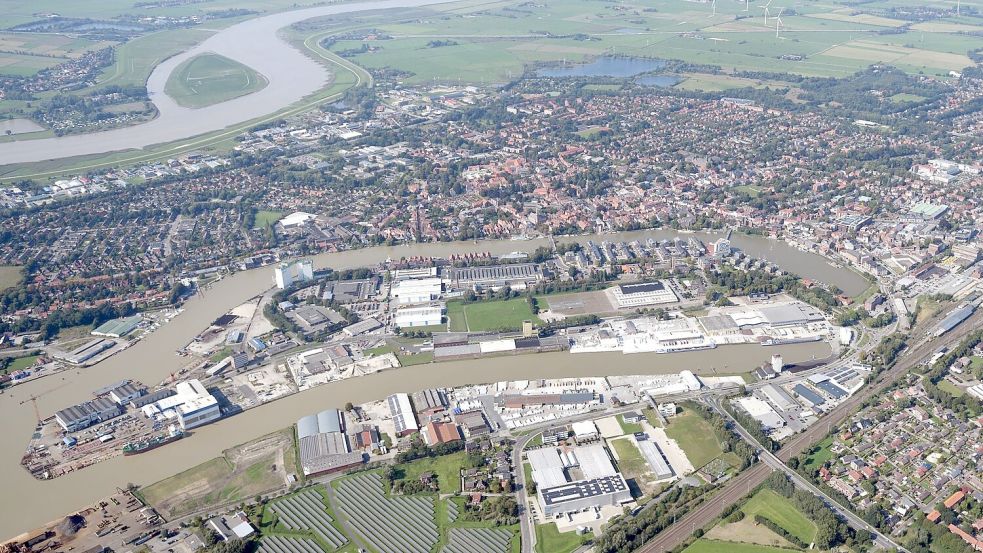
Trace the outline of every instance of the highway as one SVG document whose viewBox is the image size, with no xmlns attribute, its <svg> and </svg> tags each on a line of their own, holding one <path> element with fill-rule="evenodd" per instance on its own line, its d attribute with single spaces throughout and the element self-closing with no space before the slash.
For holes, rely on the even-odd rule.
<svg viewBox="0 0 983 553">
<path fill-rule="evenodd" d="M 941 347 L 951 347 L 983 323 L 983 309 L 978 311 L 953 330 L 939 338 L 931 339 L 930 335 L 934 330 L 937 317 L 925 322 L 918 330 L 909 337 L 909 342 L 916 344 L 901 353 L 898 362 L 892 367 L 884 371 L 855 394 L 833 409 L 805 431 L 789 440 L 774 457 L 783 464 L 793 457 L 806 451 L 826 436 L 832 427 L 838 425 L 868 399 L 882 392 L 913 368 L 926 361 Z M 653 553 L 669 551 L 680 545 L 698 528 L 703 528 L 719 516 L 725 507 L 738 501 L 753 488 L 761 484 L 774 469 L 766 462 L 759 462 L 732 479 L 708 501 L 688 513 L 674 525 L 660 534 L 636 551 L 644 553 Z M 871 346 L 877 346 L 872 339 Z"/>
</svg>

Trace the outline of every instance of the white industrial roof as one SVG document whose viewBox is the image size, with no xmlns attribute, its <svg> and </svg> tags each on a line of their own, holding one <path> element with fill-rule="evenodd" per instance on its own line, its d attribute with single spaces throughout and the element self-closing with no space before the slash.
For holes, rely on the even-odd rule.
<svg viewBox="0 0 983 553">
<path fill-rule="evenodd" d="M 549 447 L 537 449 L 527 451 L 527 458 L 532 468 L 532 476 L 534 480 L 539 488 L 549 488 L 562 485 L 568 483 L 563 468 L 563 463 L 557 449 Z"/>
</svg>

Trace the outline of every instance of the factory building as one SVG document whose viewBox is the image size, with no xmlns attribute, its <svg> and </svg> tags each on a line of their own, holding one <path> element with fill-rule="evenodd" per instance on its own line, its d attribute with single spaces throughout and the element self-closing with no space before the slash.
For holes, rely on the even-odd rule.
<svg viewBox="0 0 983 553">
<path fill-rule="evenodd" d="M 657 479 L 661 480 L 673 477 L 675 474 L 663 452 L 655 442 L 648 440 L 636 441 L 639 449 L 643 456 L 655 475 Z"/>
<path fill-rule="evenodd" d="M 753 418 L 759 422 L 766 433 L 785 427 L 787 423 L 785 419 L 774 410 L 767 402 L 753 396 L 739 399 L 736 403 Z"/>
<path fill-rule="evenodd" d="M 143 318 L 139 314 L 134 316 L 110 320 L 104 323 L 90 333 L 95 336 L 99 336 L 115 338 L 119 338 L 131 332 L 138 327 Z"/>
<path fill-rule="evenodd" d="M 131 383 L 127 383 L 113 389 L 108 394 L 110 399 L 120 405 L 125 405 L 138 398 L 146 393 L 146 388 L 138 387 Z"/>
<path fill-rule="evenodd" d="M 74 432 L 116 417 L 122 414 L 122 406 L 107 398 L 101 397 L 58 411 L 55 415 L 56 420 L 66 432 Z"/>
<path fill-rule="evenodd" d="M 449 404 L 446 394 L 442 391 L 437 389 L 429 388 L 413 394 L 412 399 L 417 413 L 422 417 L 426 417 L 446 410 Z"/>
<path fill-rule="evenodd" d="M 527 457 L 531 465 L 533 478 L 538 487 L 537 497 L 542 513 L 546 516 L 554 516 L 606 506 L 623 504 L 631 501 L 632 497 L 626 481 L 615 469 L 604 447 L 599 445 L 570 449 L 561 454 L 556 448 L 545 448 L 529 451 Z M 585 477 L 571 482 L 568 478 L 568 474 L 574 468 Z"/>
<path fill-rule="evenodd" d="M 419 427 L 416 420 L 409 397 L 406 393 L 399 393 L 388 396 L 387 402 L 394 424 L 397 436 L 405 436 L 419 431 Z"/>
<path fill-rule="evenodd" d="M 394 324 L 400 328 L 407 328 L 431 326 L 441 325 L 444 308 L 442 304 L 436 303 L 430 305 L 403 307 L 399 307 L 396 311 L 394 319 Z"/>
<path fill-rule="evenodd" d="M 615 299 L 620 308 L 630 308 L 642 306 L 670 303 L 678 301 L 677 296 L 663 280 L 655 282 L 621 285 L 614 288 L 613 293 Z"/>
<path fill-rule="evenodd" d="M 793 388 L 793 392 L 798 396 L 806 400 L 814 407 L 818 407 L 824 404 L 825 400 L 819 395 L 806 387 L 802 384 L 798 384 Z"/>
<path fill-rule="evenodd" d="M 391 296 L 397 300 L 400 305 L 404 305 L 430 302 L 439 298 L 442 292 L 442 288 L 441 279 L 437 277 L 429 277 L 425 278 L 401 280 L 393 285 L 391 291 Z"/>
<path fill-rule="evenodd" d="M 299 419 L 296 424 L 301 465 L 305 476 L 317 476 L 347 469 L 363 463 L 363 453 L 352 451 L 351 444 L 345 433 L 345 421 L 343 413 L 336 409 L 330 409 Z"/>
<path fill-rule="evenodd" d="M 309 259 L 305 259 L 292 262 L 282 262 L 274 268 L 274 280 L 278 289 L 284 289 L 289 288 L 297 283 L 308 282 L 313 281 L 313 262 Z"/>
<path fill-rule="evenodd" d="M 444 273 L 444 279 L 449 289 L 458 290 L 477 290 L 486 289 L 497 290 L 507 286 L 513 289 L 525 289 L 538 283 L 544 278 L 541 268 L 536 264 L 526 263 L 500 265 L 479 267 L 448 267 Z"/>
<path fill-rule="evenodd" d="M 142 411 L 149 419 L 171 419 L 176 418 L 182 429 L 187 430 L 218 420 L 222 415 L 218 402 L 196 378 L 185 382 L 177 383 L 174 394 L 163 398 L 142 407 Z"/>
</svg>

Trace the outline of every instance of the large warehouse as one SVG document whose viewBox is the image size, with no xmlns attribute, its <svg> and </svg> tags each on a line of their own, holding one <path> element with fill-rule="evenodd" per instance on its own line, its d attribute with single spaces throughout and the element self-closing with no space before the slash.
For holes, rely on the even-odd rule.
<svg viewBox="0 0 983 553">
<path fill-rule="evenodd" d="M 554 516 L 606 506 L 623 504 L 632 501 L 631 492 L 624 478 L 614 467 L 604 446 L 598 444 L 568 449 L 562 451 L 550 447 L 531 450 L 526 454 L 532 469 L 532 477 L 538 486 L 537 497 L 544 516 Z M 581 475 L 579 479 L 571 481 L 570 474 Z"/>
<path fill-rule="evenodd" d="M 612 292 L 619 308 L 628 308 L 669 303 L 678 301 L 677 296 L 663 280 L 649 283 L 626 284 L 615 287 Z"/>
<path fill-rule="evenodd" d="M 297 421 L 297 432 L 301 466 L 306 477 L 332 473 L 363 464 L 363 454 L 359 452 L 352 452 L 351 443 L 345 433 L 345 421 L 343 413 L 336 409 L 329 409 L 314 415 L 305 416 Z"/>
<path fill-rule="evenodd" d="M 188 381 L 178 383 L 175 389 L 175 394 L 143 406 L 142 411 L 148 418 L 157 419 L 170 419 L 177 418 L 182 430 L 186 430 L 207 424 L 221 418 L 221 410 L 218 402 L 196 378 Z"/>
<path fill-rule="evenodd" d="M 56 420 L 66 432 L 74 432 L 119 416 L 122 412 L 120 405 L 109 399 L 101 397 L 58 411 L 55 415 Z"/>
<path fill-rule="evenodd" d="M 389 396 L 387 399 L 388 406 L 392 417 L 397 436 L 405 436 L 420 431 L 416 419 L 408 394 L 404 393 L 398 393 Z"/>
</svg>

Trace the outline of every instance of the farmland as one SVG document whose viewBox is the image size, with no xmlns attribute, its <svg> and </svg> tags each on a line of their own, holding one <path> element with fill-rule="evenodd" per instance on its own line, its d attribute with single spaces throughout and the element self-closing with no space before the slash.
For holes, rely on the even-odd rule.
<svg viewBox="0 0 983 553">
<path fill-rule="evenodd" d="M 541 63 L 579 61 L 612 53 L 623 56 L 670 59 L 720 66 L 725 72 L 742 71 L 785 72 L 809 76 L 846 76 L 876 61 L 895 64 L 908 71 L 939 75 L 971 65 L 966 52 L 973 48 L 960 33 L 973 26 L 927 26 L 917 42 L 905 33 L 880 35 L 884 29 L 901 29 L 905 22 L 874 14 L 859 13 L 837 5 L 796 6 L 796 12 L 782 17 L 783 32 L 776 38 L 773 24 L 766 25 L 756 9 L 748 16 L 740 3 L 717 5 L 717 15 L 710 18 L 710 6 L 659 0 L 623 10 L 582 0 L 563 0 L 545 5 L 506 3 L 490 9 L 464 8 L 451 11 L 450 5 L 432 9 L 434 17 L 397 21 L 374 17 L 362 18 L 365 24 L 384 31 L 389 39 L 372 41 L 367 50 L 359 40 L 339 40 L 330 45 L 334 52 L 351 52 L 351 60 L 370 69 L 391 68 L 409 72 L 408 84 L 432 81 L 504 82 Z M 747 85 L 740 81 L 728 81 L 725 76 L 703 80 L 692 75 L 678 87 L 717 90 Z M 774 10 L 792 7 L 779 1 Z"/>
<path fill-rule="evenodd" d="M 168 80 L 165 90 L 176 102 L 185 107 L 199 108 L 230 100 L 237 97 L 255 92 L 265 87 L 267 83 L 265 79 L 255 71 L 237 62 L 216 54 L 202 54 L 186 61 L 177 67 Z"/>
</svg>

